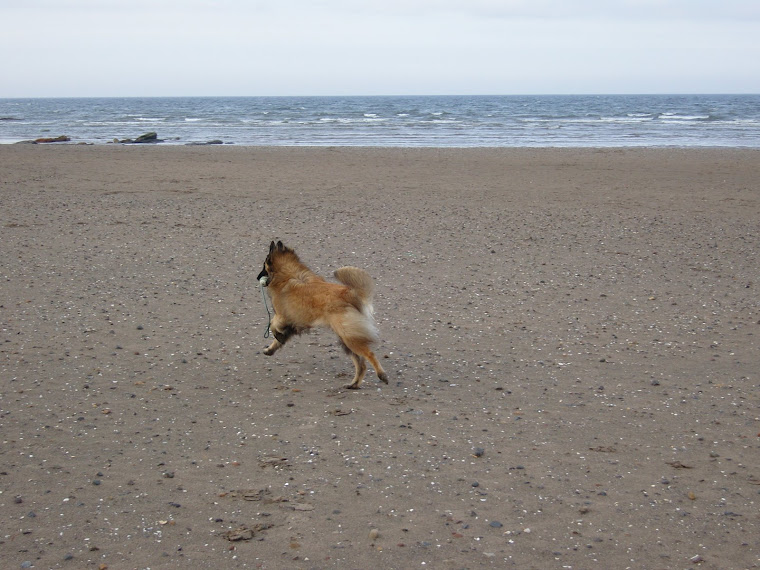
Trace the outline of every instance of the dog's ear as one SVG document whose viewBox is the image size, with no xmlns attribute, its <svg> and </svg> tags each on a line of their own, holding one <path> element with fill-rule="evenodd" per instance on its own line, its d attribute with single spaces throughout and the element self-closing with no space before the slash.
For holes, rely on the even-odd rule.
<svg viewBox="0 0 760 570">
<path fill-rule="evenodd" d="M 285 251 L 286 249 L 282 241 L 278 241 L 277 243 L 277 247 L 279 251 Z"/>
<path fill-rule="evenodd" d="M 273 250 L 274 252 L 275 246 L 275 242 L 273 241 L 271 241 L 269 251 L 270 255 L 271 254 Z"/>
</svg>

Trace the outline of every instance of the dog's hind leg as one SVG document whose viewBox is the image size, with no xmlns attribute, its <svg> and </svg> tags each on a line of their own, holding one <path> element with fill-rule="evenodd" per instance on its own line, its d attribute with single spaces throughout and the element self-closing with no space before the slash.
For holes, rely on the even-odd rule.
<svg viewBox="0 0 760 570">
<path fill-rule="evenodd" d="M 356 367 L 356 376 L 353 381 L 348 387 L 354 389 L 359 388 L 363 377 L 366 371 L 366 363 L 365 359 L 369 361 L 375 370 L 378 377 L 382 382 L 388 384 L 388 380 L 387 375 L 374 354 L 369 348 L 369 344 L 366 340 L 341 339 L 347 352 L 350 354 Z M 361 368 L 357 363 L 357 361 L 361 362 Z"/>
<path fill-rule="evenodd" d="M 355 376 L 351 383 L 345 387 L 349 389 L 358 389 L 360 386 L 367 369 L 366 360 L 362 357 L 347 349 L 355 367 Z"/>
<path fill-rule="evenodd" d="M 377 376 L 383 383 L 388 384 L 388 379 L 387 375 L 374 354 L 367 346 L 365 355 L 372 365 L 376 372 Z"/>
</svg>

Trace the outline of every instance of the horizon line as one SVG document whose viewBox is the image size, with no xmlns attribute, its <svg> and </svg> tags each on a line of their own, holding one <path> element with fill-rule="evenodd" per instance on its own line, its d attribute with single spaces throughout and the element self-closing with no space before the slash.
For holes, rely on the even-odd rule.
<svg viewBox="0 0 760 570">
<path fill-rule="evenodd" d="M 569 92 L 519 93 L 484 93 L 476 94 L 450 93 L 426 94 L 422 93 L 412 94 L 310 94 L 258 95 L 51 95 L 17 96 L 0 96 L 0 100 L 27 99 L 133 99 L 212 98 L 369 98 L 376 97 L 381 98 L 400 97 L 529 97 L 554 96 L 558 97 L 635 96 L 753 96 L 760 95 L 760 92 L 687 92 L 598 92 L 576 93 Z"/>
</svg>

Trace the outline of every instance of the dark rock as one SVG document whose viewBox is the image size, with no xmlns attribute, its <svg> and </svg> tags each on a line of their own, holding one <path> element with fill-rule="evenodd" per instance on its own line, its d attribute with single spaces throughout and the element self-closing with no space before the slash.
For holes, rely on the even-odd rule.
<svg viewBox="0 0 760 570">
<path fill-rule="evenodd" d="M 62 135 L 57 137 L 46 137 L 35 139 L 34 142 L 38 144 L 43 143 L 70 142 L 71 138 L 65 135 Z"/>
<path fill-rule="evenodd" d="M 114 142 L 118 142 L 122 144 L 137 144 L 156 143 L 163 142 L 163 140 L 158 138 L 156 132 L 148 132 L 141 135 L 134 139 L 129 138 L 120 140 L 114 139 Z"/>
<path fill-rule="evenodd" d="M 137 137 L 134 141 L 135 144 L 148 143 L 153 143 L 160 142 L 157 136 L 157 132 L 147 132 Z"/>
<path fill-rule="evenodd" d="M 185 144 L 188 146 L 196 146 L 215 145 L 219 145 L 224 144 L 222 140 L 216 139 L 212 140 L 211 140 L 204 142 L 191 142 Z"/>
</svg>

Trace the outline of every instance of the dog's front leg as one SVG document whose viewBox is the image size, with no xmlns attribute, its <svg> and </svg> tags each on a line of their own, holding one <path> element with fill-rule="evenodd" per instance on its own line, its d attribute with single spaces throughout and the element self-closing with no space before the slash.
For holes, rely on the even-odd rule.
<svg viewBox="0 0 760 570">
<path fill-rule="evenodd" d="M 278 349 L 282 347 L 281 343 L 275 339 L 267 348 L 263 351 L 265 355 L 273 355 Z"/>
<path fill-rule="evenodd" d="M 272 355 L 284 345 L 291 336 L 295 333 L 295 329 L 286 323 L 276 315 L 275 316 L 270 324 L 270 329 L 275 338 L 275 339 L 264 351 L 264 355 Z"/>
</svg>

